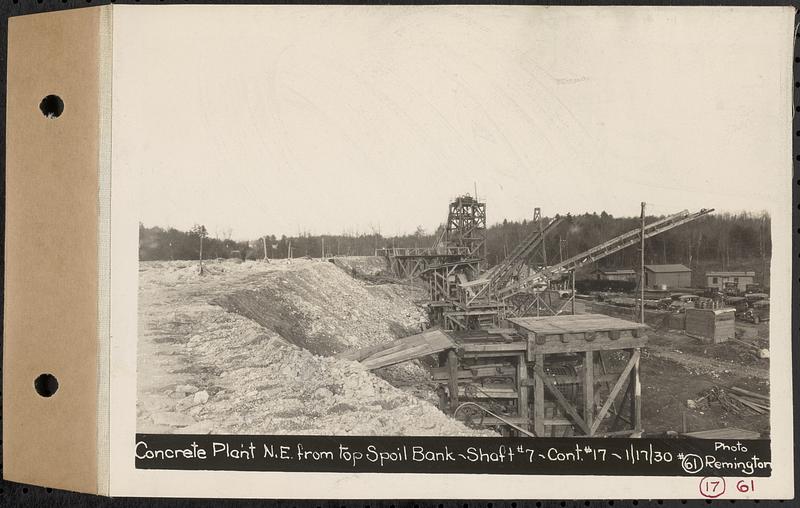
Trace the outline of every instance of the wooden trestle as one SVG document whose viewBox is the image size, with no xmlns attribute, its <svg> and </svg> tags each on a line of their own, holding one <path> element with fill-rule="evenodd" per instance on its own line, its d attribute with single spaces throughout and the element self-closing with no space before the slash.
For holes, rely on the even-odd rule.
<svg viewBox="0 0 800 508">
<path fill-rule="evenodd" d="M 511 423 L 540 436 L 590 436 L 637 435 L 641 433 L 641 388 L 639 376 L 640 349 L 646 344 L 646 325 L 603 315 L 583 314 L 507 319 L 505 328 L 450 333 L 458 346 L 439 353 L 441 367 L 432 370 L 433 379 L 440 383 L 443 408 L 453 413 L 463 401 L 475 402 Z M 516 432 L 503 422 L 477 409 L 470 414 L 460 410 L 457 417 L 467 417 L 473 424 L 499 428 L 508 433 Z M 623 351 L 628 359 L 624 368 L 616 373 L 606 372 L 603 353 L 609 351 Z"/>
<path fill-rule="evenodd" d="M 387 257 L 391 273 L 400 278 L 409 279 L 417 277 L 432 266 L 437 266 L 455 261 L 463 260 L 469 253 L 469 248 L 456 246 L 449 246 L 445 248 L 385 248 L 376 250 L 376 256 Z"/>
</svg>

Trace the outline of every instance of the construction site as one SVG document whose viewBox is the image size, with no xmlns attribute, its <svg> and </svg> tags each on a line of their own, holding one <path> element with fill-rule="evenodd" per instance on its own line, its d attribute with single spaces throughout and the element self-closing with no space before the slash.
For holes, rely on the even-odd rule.
<svg viewBox="0 0 800 508">
<path fill-rule="evenodd" d="M 137 431 L 142 432 L 358 435 L 525 436 L 756 438 L 769 436 L 769 322 L 734 320 L 735 311 L 714 295 L 692 299 L 693 307 L 673 311 L 653 305 L 653 291 L 669 301 L 669 294 L 638 281 L 625 306 L 610 304 L 611 299 L 576 291 L 576 273 L 621 250 L 643 249 L 648 239 L 709 215 L 714 210 L 682 211 L 646 223 L 643 208 L 640 226 L 575 255 L 548 262 L 545 239 L 568 225 L 569 217 L 544 218 L 538 208 L 533 209 L 534 232 L 510 249 L 503 260 L 489 267 L 486 254 L 487 204 L 468 194 L 451 199 L 441 235 L 428 247 L 375 249 L 374 256 L 322 256 L 318 258 L 259 261 L 223 260 L 207 262 L 202 276 L 191 261 L 149 261 L 140 263 Z"/>
</svg>

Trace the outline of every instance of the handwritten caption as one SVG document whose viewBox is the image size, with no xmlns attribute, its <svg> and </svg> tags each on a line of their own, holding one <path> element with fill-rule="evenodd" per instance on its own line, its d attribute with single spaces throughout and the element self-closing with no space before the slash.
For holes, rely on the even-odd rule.
<svg viewBox="0 0 800 508">
<path fill-rule="evenodd" d="M 702 496 L 711 499 L 715 499 L 722 496 L 727 492 L 727 482 L 725 478 L 719 477 L 705 477 L 701 479 L 699 486 L 699 491 Z M 733 494 L 743 494 L 754 493 L 756 490 L 756 482 L 754 478 L 737 479 L 734 485 L 735 489 L 730 492 Z M 728 479 L 733 481 L 734 479 Z"/>
<path fill-rule="evenodd" d="M 192 469 L 318 471 L 480 473 L 579 474 L 745 476 L 769 476 L 771 469 L 768 441 L 701 441 L 678 439 L 580 439 L 552 438 L 532 439 L 510 438 L 422 438 L 291 436 L 214 436 L 138 435 L 135 447 L 136 466 L 145 469 Z"/>
</svg>

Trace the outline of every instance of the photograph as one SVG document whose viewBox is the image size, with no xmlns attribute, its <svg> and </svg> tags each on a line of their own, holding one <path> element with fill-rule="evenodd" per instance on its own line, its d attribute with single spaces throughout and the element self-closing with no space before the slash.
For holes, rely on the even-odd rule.
<svg viewBox="0 0 800 508">
<path fill-rule="evenodd" d="M 770 344 L 771 188 L 758 175 L 781 167 L 782 160 L 747 137 L 776 113 L 756 52 L 738 54 L 736 67 L 723 57 L 710 61 L 689 57 L 704 40 L 715 55 L 729 42 L 701 31 L 704 17 L 685 16 L 683 26 L 694 44 L 662 44 L 675 27 L 668 11 L 602 9 L 591 16 L 583 10 L 419 9 L 312 9 L 284 24 L 285 9 L 259 9 L 246 19 L 230 10 L 195 10 L 184 14 L 197 22 L 170 25 L 171 15 L 130 23 L 145 42 L 120 49 L 118 93 L 133 100 L 120 135 L 126 166 L 140 176 L 136 432 L 146 434 L 543 437 L 653 437 L 747 439 L 770 438 Z M 200 40 L 189 31 L 215 15 L 215 36 Z M 748 22 L 739 12 L 728 14 L 732 25 Z M 622 24 L 649 28 L 643 32 L 619 31 Z M 246 50 L 246 62 L 230 56 Z"/>
<path fill-rule="evenodd" d="M 462 5 L 191 5 L 167 1 L 156 5 L 20 5 L 8 19 L 3 395 L 3 472 L 16 497 L 64 490 L 115 497 L 329 500 L 457 501 L 491 507 L 497 499 L 589 504 L 611 500 L 788 499 L 794 495 L 793 393 L 795 284 L 793 144 L 800 136 L 794 117 L 797 26 L 793 7 Z"/>
</svg>

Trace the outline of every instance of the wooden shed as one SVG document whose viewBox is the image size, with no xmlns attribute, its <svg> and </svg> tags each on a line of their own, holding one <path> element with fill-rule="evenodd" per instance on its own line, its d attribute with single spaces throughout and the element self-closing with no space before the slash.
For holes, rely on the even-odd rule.
<svg viewBox="0 0 800 508">
<path fill-rule="evenodd" d="M 724 309 L 686 309 L 685 331 L 686 335 L 702 340 L 703 342 L 716 343 L 724 342 L 731 338 L 735 338 L 735 309 L 728 308 Z"/>
<path fill-rule="evenodd" d="M 636 283 L 637 277 L 637 273 L 631 269 L 611 269 L 601 268 L 595 270 L 593 274 L 597 280 L 631 281 Z"/>
<path fill-rule="evenodd" d="M 662 265 L 644 265 L 645 275 L 645 287 L 650 288 L 656 287 L 657 288 L 663 287 L 672 288 L 684 288 L 691 287 L 692 277 L 692 273 L 691 269 L 681 264 L 666 264 Z"/>
</svg>

